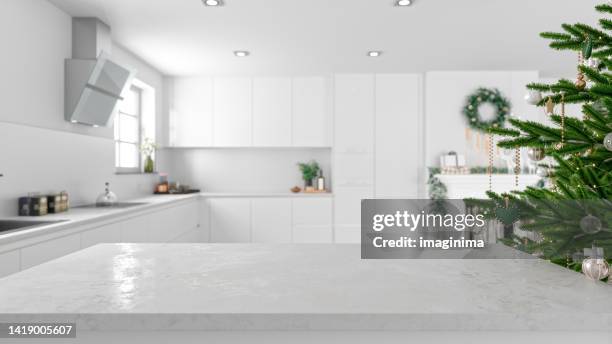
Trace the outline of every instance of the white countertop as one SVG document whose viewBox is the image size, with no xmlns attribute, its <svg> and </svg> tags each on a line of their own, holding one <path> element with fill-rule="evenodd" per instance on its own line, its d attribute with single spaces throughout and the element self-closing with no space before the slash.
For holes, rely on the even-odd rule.
<svg viewBox="0 0 612 344">
<path fill-rule="evenodd" d="M 36 221 L 62 221 L 21 230 L 0 233 L 0 246 L 16 242 L 22 240 L 38 236 L 93 223 L 96 223 L 136 213 L 155 209 L 157 207 L 170 205 L 174 203 L 191 199 L 204 198 L 243 197 L 285 197 L 289 198 L 308 197 L 333 197 L 333 193 L 282 193 L 248 192 L 241 193 L 237 192 L 228 193 L 220 192 L 199 192 L 201 193 L 166 195 L 153 195 L 143 198 L 124 200 L 120 198 L 120 202 L 126 202 L 145 203 L 143 204 L 125 208 L 85 208 L 73 207 L 66 212 L 41 216 L 17 217 L 10 217 L 4 219 Z"/>
<path fill-rule="evenodd" d="M 81 330 L 288 330 L 553 330 L 591 331 L 609 329 L 612 312 L 612 286 L 588 280 L 585 276 L 541 260 L 361 260 L 359 245 L 300 244 L 273 245 L 259 244 L 101 244 L 12 275 L 0 280 L 0 321 L 75 321 Z"/>
</svg>

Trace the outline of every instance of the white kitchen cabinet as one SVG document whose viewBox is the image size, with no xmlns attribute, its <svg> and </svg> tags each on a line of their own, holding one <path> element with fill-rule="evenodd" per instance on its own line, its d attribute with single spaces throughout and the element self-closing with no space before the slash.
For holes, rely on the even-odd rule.
<svg viewBox="0 0 612 344">
<path fill-rule="evenodd" d="M 169 80 L 169 105 L 170 145 L 174 147 L 208 147 L 213 145 L 213 83 L 212 78 L 200 77 L 186 77 L 184 78 L 176 78 Z"/>
<path fill-rule="evenodd" d="M 253 119 L 252 123 L 253 127 L 253 146 L 260 147 L 287 147 L 291 146 L 291 113 L 292 109 L 291 88 L 291 78 L 285 77 L 258 77 L 253 79 Z"/>
<path fill-rule="evenodd" d="M 375 148 L 375 197 L 380 198 L 418 198 L 418 176 L 419 172 L 421 143 L 419 126 L 421 109 L 421 76 L 413 74 L 381 74 L 376 76 L 376 103 Z"/>
<path fill-rule="evenodd" d="M 166 242 L 170 242 L 187 232 L 195 229 L 198 223 L 197 214 L 197 202 L 190 202 L 186 204 L 182 204 L 158 210 L 147 215 L 150 222 L 148 230 L 148 242 L 162 243 Z"/>
<path fill-rule="evenodd" d="M 292 145 L 295 147 L 327 147 L 331 146 L 331 127 L 332 117 L 329 108 L 330 101 L 328 84 L 329 82 L 327 78 L 314 76 L 315 77 L 299 77 L 293 78 L 292 85 Z"/>
<path fill-rule="evenodd" d="M 291 199 L 287 198 L 253 198 L 251 201 L 251 214 L 252 242 L 259 243 L 291 243 L 292 216 L 291 207 Z"/>
<path fill-rule="evenodd" d="M 251 204 L 250 199 L 240 198 L 217 198 L 209 200 L 211 221 L 210 224 L 211 228 L 211 242 L 223 243 L 224 242 L 251 242 Z"/>
<path fill-rule="evenodd" d="M 335 243 L 361 243 L 361 229 L 360 225 L 335 225 Z"/>
<path fill-rule="evenodd" d="M 4 253 L 0 254 L 0 278 L 7 275 L 18 272 L 20 269 L 20 250 L 11 251 Z"/>
<path fill-rule="evenodd" d="M 81 248 L 86 248 L 95 245 L 99 243 L 116 243 L 121 241 L 121 223 L 113 223 L 105 225 L 85 231 L 81 233 Z"/>
<path fill-rule="evenodd" d="M 294 243 L 332 243 L 332 198 L 297 198 L 292 200 L 292 235 Z"/>
<path fill-rule="evenodd" d="M 355 229 L 359 228 L 361 220 L 360 213 L 361 199 L 373 198 L 375 186 L 374 146 L 375 134 L 375 75 L 337 75 L 335 79 L 334 143 L 333 157 L 334 167 L 334 242 L 354 242 L 355 236 Z"/>
<path fill-rule="evenodd" d="M 80 250 L 81 246 L 80 239 L 80 234 L 73 234 L 68 236 L 63 237 L 47 241 L 30 246 L 21 249 L 21 268 L 25 269 L 42 263 L 68 254 Z"/>
<path fill-rule="evenodd" d="M 214 79 L 214 116 L 213 120 L 214 124 L 214 146 L 221 147 L 247 147 L 252 146 L 252 79 L 245 77 L 222 77 Z"/>
<path fill-rule="evenodd" d="M 150 219 L 146 214 L 141 216 L 137 216 L 121 221 L 121 243 L 142 243 L 149 242 L 149 231 Z"/>
<path fill-rule="evenodd" d="M 211 232 L 210 228 L 211 222 L 210 203 L 210 199 L 203 199 L 198 202 L 198 224 L 196 242 L 211 242 Z"/>
<path fill-rule="evenodd" d="M 334 150 L 338 153 L 372 153 L 374 149 L 373 142 L 374 144 L 375 102 L 374 96 L 375 91 L 374 75 L 338 75 L 335 77 L 334 100 Z"/>
</svg>

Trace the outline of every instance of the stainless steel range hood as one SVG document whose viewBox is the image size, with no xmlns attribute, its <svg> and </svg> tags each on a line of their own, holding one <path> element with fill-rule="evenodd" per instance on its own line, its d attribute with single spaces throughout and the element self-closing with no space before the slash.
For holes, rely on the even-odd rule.
<svg viewBox="0 0 612 344">
<path fill-rule="evenodd" d="M 96 18 L 73 18 L 73 58 L 65 60 L 65 117 L 69 122 L 98 126 L 109 126 L 117 109 L 118 102 L 122 99 L 121 95 L 130 85 L 135 72 L 133 69 L 121 65 L 113 61 L 111 55 L 111 48 L 110 27 Z"/>
</svg>

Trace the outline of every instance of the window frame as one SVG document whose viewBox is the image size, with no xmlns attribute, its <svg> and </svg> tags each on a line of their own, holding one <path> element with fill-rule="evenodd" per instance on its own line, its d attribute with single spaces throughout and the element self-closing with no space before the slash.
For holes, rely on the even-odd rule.
<svg viewBox="0 0 612 344">
<path fill-rule="evenodd" d="M 140 150 L 142 143 L 142 135 L 143 131 L 142 124 L 143 89 L 134 85 L 130 85 L 130 92 L 136 92 L 137 94 L 138 111 L 136 115 L 122 112 L 120 106 L 118 107 L 116 115 L 116 120 L 114 121 L 114 125 L 119 125 L 119 117 L 123 115 L 137 118 L 138 134 L 138 140 L 136 143 L 124 141 L 120 141 L 120 137 L 115 137 L 115 130 L 119 131 L 119 136 L 121 128 L 116 129 L 114 127 L 113 136 L 115 152 L 115 170 L 117 174 L 137 174 L 142 172 L 142 154 Z M 137 158 L 138 164 L 136 167 L 127 167 L 117 166 L 117 162 L 120 161 L 120 149 L 117 147 L 122 143 L 127 144 L 136 145 L 138 154 Z"/>
</svg>

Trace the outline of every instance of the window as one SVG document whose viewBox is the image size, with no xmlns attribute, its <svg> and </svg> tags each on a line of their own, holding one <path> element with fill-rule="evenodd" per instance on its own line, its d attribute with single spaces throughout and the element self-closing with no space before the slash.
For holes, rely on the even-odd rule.
<svg viewBox="0 0 612 344">
<path fill-rule="evenodd" d="M 114 120 L 115 156 L 117 172 L 124 173 L 136 173 L 140 172 L 141 162 L 140 150 L 141 138 L 142 99 L 142 89 L 132 86 L 125 94 L 123 99 L 119 105 L 119 110 Z"/>
</svg>

